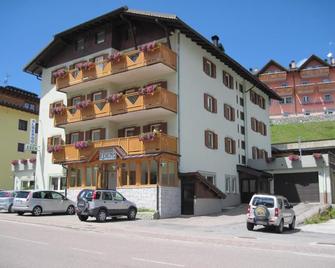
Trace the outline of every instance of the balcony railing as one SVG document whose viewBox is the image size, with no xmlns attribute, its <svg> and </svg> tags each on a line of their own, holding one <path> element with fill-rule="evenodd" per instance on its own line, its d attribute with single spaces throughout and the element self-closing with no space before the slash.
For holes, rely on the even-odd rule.
<svg viewBox="0 0 335 268">
<path fill-rule="evenodd" d="M 276 72 L 274 73 L 265 73 L 260 75 L 259 78 L 262 82 L 273 81 L 279 81 L 286 80 L 287 76 L 287 73 L 285 72 Z"/>
<path fill-rule="evenodd" d="M 81 161 L 88 161 L 101 149 L 106 149 L 114 146 L 118 146 L 122 148 L 127 155 L 138 155 L 143 154 L 164 152 L 169 153 L 177 154 L 177 138 L 172 136 L 167 135 L 162 133 L 158 133 L 153 140 L 141 141 L 138 136 L 118 138 L 112 138 L 114 139 L 96 141 L 92 142 L 87 148 L 81 149 L 77 149 L 74 144 L 68 144 L 61 146 L 61 149 L 57 152 L 53 152 L 52 155 L 53 163 L 61 163 Z"/>
<path fill-rule="evenodd" d="M 177 112 L 177 95 L 161 87 L 155 89 L 154 94 L 143 95 L 139 95 L 139 93 L 131 93 L 123 95 L 119 101 L 112 104 L 106 100 L 93 101 L 87 108 L 77 109 L 75 106 L 65 107 L 63 111 L 54 115 L 54 122 L 55 126 L 58 126 L 81 121 L 105 117 L 118 115 L 131 112 L 139 111 L 156 108 L 163 108 L 173 112 Z"/>
<path fill-rule="evenodd" d="M 86 69 L 76 69 L 70 70 L 60 77 L 56 78 L 56 86 L 57 90 L 88 81 L 101 78 L 131 70 L 155 64 L 160 63 L 164 64 L 176 71 L 176 53 L 164 45 L 159 43 L 155 48 L 149 51 L 145 51 L 135 50 L 129 52 L 123 53 L 117 61 L 110 61 L 106 60 L 95 64 L 91 67 Z"/>
<path fill-rule="evenodd" d="M 322 77 L 327 77 L 329 74 L 329 67 L 320 67 L 318 68 L 304 69 L 300 71 L 300 76 L 303 78 Z"/>
</svg>

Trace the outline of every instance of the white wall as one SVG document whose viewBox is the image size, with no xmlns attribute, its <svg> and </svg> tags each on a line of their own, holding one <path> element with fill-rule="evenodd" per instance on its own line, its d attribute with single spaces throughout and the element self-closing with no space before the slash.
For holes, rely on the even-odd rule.
<svg viewBox="0 0 335 268">
<path fill-rule="evenodd" d="M 200 198 L 194 200 L 194 215 L 197 216 L 205 215 L 216 214 L 222 212 L 222 206 L 223 208 L 222 200 L 220 199 L 200 199 Z"/>
</svg>

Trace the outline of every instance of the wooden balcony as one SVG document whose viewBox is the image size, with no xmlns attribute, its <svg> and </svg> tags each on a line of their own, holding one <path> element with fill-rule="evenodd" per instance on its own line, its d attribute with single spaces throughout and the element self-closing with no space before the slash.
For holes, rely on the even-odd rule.
<svg viewBox="0 0 335 268">
<path fill-rule="evenodd" d="M 335 82 L 325 82 L 323 83 L 318 83 L 318 91 L 322 93 L 329 92 L 335 92 Z"/>
<path fill-rule="evenodd" d="M 115 146 L 119 146 L 125 151 L 128 156 L 133 155 L 138 155 L 152 153 L 157 153 L 161 152 L 177 154 L 177 138 L 172 136 L 167 135 L 162 133 L 158 133 L 155 138 L 151 141 L 140 141 L 139 136 L 127 137 L 119 138 L 115 138 L 107 140 L 103 140 L 92 142 L 87 148 L 83 149 L 76 149 L 73 144 L 69 144 L 63 145 L 60 151 L 52 153 L 53 163 L 61 163 L 81 161 L 88 161 L 101 149 L 106 149 Z"/>
<path fill-rule="evenodd" d="M 328 77 L 329 75 L 329 67 L 321 67 L 317 68 L 309 69 L 304 69 L 300 71 L 300 76 L 303 78 L 322 77 Z"/>
<path fill-rule="evenodd" d="M 164 45 L 160 43 L 157 47 L 150 51 L 145 52 L 138 50 L 122 53 L 119 62 L 104 61 L 96 64 L 91 68 L 87 70 L 83 69 L 80 70 L 76 69 L 70 70 L 62 77 L 58 77 L 56 80 L 56 88 L 60 91 L 66 92 L 76 85 L 84 85 L 83 83 L 90 85 L 89 81 L 95 80 L 103 82 L 112 82 L 116 83 L 131 82 L 137 81 L 133 79 L 143 80 L 150 77 L 167 73 L 167 72 L 176 70 L 176 53 Z M 139 71 L 130 75 L 125 75 L 125 72 L 130 71 L 140 70 L 144 67 L 153 67 L 151 68 L 147 68 L 149 72 L 143 75 L 143 71 Z M 156 64 L 160 64 L 164 66 L 156 67 L 151 66 Z"/>
<path fill-rule="evenodd" d="M 281 81 L 286 80 L 287 76 L 287 72 L 277 72 L 275 73 L 267 73 L 261 74 L 260 73 L 259 78 L 262 82 L 275 81 Z"/>
<path fill-rule="evenodd" d="M 308 83 L 310 84 L 300 84 L 296 85 L 296 92 L 299 94 L 310 94 L 314 93 L 317 88 L 317 84 L 313 83 Z"/>
<path fill-rule="evenodd" d="M 142 111 L 157 108 L 162 108 L 169 112 L 177 113 L 177 95 L 161 87 L 155 88 L 154 95 L 140 95 L 137 92 L 123 95 L 119 101 L 115 103 L 110 103 L 105 100 L 96 101 L 91 103 L 87 108 L 81 109 L 77 109 L 73 106 L 68 107 L 61 113 L 54 115 L 54 125 L 57 126 L 93 119 L 119 115 L 131 112 Z"/>
<path fill-rule="evenodd" d="M 286 87 L 278 87 L 274 88 L 275 92 L 281 96 L 290 95 L 294 94 L 293 93 L 293 88 L 290 86 Z"/>
</svg>

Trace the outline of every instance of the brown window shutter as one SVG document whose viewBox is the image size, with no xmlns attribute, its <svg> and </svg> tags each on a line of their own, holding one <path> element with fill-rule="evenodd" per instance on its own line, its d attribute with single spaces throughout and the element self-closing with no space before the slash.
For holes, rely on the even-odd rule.
<svg viewBox="0 0 335 268">
<path fill-rule="evenodd" d="M 118 132 L 118 137 L 125 137 L 125 129 L 123 128 L 124 129 L 119 129 Z"/>
<path fill-rule="evenodd" d="M 80 131 L 79 134 L 79 141 L 83 141 L 84 139 L 84 132 Z"/>
<path fill-rule="evenodd" d="M 227 152 L 229 152 L 228 146 L 228 142 L 229 142 L 227 137 L 226 136 L 224 140 L 225 146 L 225 152 L 229 153 Z"/>
<path fill-rule="evenodd" d="M 88 141 L 92 139 L 91 134 L 91 130 L 89 130 L 85 132 L 85 141 Z"/>
<path fill-rule="evenodd" d="M 222 80 L 224 85 L 226 85 L 226 79 L 225 81 L 226 72 L 224 71 L 222 71 Z"/>
<path fill-rule="evenodd" d="M 134 135 L 139 135 L 141 132 L 141 128 L 139 127 L 135 127 L 134 131 Z"/>
<path fill-rule="evenodd" d="M 163 133 L 167 134 L 167 122 L 163 122 L 162 124 L 161 122 L 161 127 L 160 128 L 162 132 Z"/>
<path fill-rule="evenodd" d="M 217 99 L 215 98 L 213 98 L 213 113 L 217 113 Z"/>
<path fill-rule="evenodd" d="M 208 139 L 208 132 L 210 131 L 206 130 L 205 130 L 204 134 L 206 135 L 204 135 L 205 141 L 205 146 L 209 148 Z"/>
<path fill-rule="evenodd" d="M 234 87 L 234 79 L 230 74 L 229 76 L 229 88 L 233 89 Z"/>
<path fill-rule="evenodd" d="M 216 65 L 213 63 L 211 63 L 211 71 L 212 69 L 211 77 L 216 78 Z"/>
<path fill-rule="evenodd" d="M 148 125 L 144 125 L 143 128 L 143 133 L 151 132 L 150 131 L 150 124 Z"/>
<path fill-rule="evenodd" d="M 214 147 L 213 149 L 218 149 L 218 136 L 219 135 L 215 134 L 213 135 L 214 139 L 213 143 Z"/>
<path fill-rule="evenodd" d="M 203 57 L 203 70 L 207 75 L 206 64 L 206 60 L 207 62 L 206 58 Z"/>
<path fill-rule="evenodd" d="M 106 138 L 106 129 L 105 128 L 101 128 L 100 131 L 100 138 L 101 140 L 105 140 Z"/>
<path fill-rule="evenodd" d="M 71 134 L 66 134 L 66 138 L 65 142 L 66 144 L 70 144 L 71 140 Z"/>
<path fill-rule="evenodd" d="M 54 104 L 53 103 L 49 105 L 49 118 L 52 118 L 53 116 L 53 110 Z"/>
<path fill-rule="evenodd" d="M 204 108 L 207 110 L 209 110 L 207 105 L 208 101 L 208 94 L 204 93 Z"/>
<path fill-rule="evenodd" d="M 102 99 L 105 99 L 107 95 L 107 91 L 106 90 L 102 90 L 101 93 L 102 93 L 101 96 L 102 94 Z"/>
<path fill-rule="evenodd" d="M 53 137 L 48 137 L 47 142 L 48 147 L 49 146 L 53 144 L 52 143 Z"/>
<path fill-rule="evenodd" d="M 224 116 L 227 120 L 228 118 L 228 113 L 227 108 L 228 108 L 226 103 L 225 105 L 224 103 Z"/>
</svg>

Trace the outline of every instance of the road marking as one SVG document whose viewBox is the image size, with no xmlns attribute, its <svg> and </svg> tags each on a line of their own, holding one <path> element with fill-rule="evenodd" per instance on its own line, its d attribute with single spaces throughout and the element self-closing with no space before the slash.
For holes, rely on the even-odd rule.
<svg viewBox="0 0 335 268">
<path fill-rule="evenodd" d="M 133 260 L 145 262 L 158 264 L 170 266 L 179 267 L 185 267 L 185 265 L 173 263 L 159 261 L 147 259 L 142 258 L 132 257 Z"/>
<path fill-rule="evenodd" d="M 25 239 L 11 236 L 1 235 L 0 233 L 0 237 L 11 239 L 21 241 L 32 243 L 42 245 L 48 245 L 48 243 L 47 242 L 43 242 L 34 240 Z"/>
<path fill-rule="evenodd" d="M 327 246 L 327 247 L 331 246 L 335 246 L 335 243 L 329 242 L 314 242 L 310 243 L 310 245 L 317 246 Z"/>
<path fill-rule="evenodd" d="M 103 255 L 103 254 L 102 252 L 89 250 L 79 248 L 71 247 L 72 250 L 78 251 L 91 254 Z"/>
</svg>

